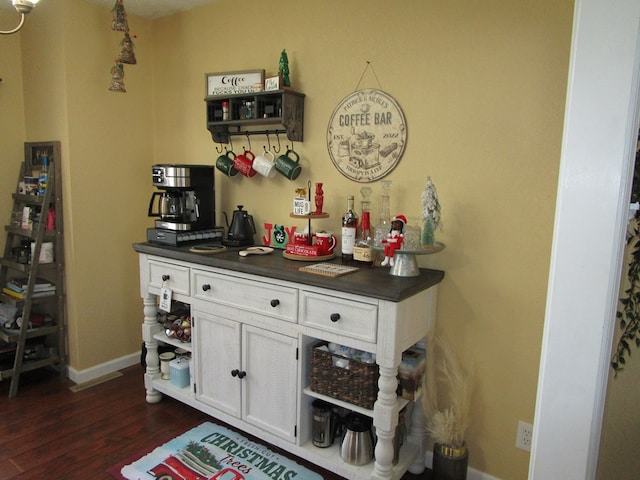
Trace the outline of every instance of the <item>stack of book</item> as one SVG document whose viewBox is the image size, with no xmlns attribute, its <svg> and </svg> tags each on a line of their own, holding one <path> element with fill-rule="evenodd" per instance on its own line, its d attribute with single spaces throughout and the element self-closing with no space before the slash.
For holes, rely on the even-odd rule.
<svg viewBox="0 0 640 480">
<path fill-rule="evenodd" d="M 2 289 L 3 293 L 17 299 L 22 299 L 25 297 L 28 280 L 27 278 L 15 278 L 7 282 L 6 286 Z M 56 286 L 50 282 L 41 278 L 37 278 L 36 280 L 31 298 L 41 297 L 53 295 L 56 291 Z"/>
</svg>

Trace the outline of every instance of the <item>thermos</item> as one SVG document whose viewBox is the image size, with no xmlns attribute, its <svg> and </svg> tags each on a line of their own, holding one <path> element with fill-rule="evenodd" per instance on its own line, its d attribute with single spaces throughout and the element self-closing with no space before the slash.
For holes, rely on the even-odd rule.
<svg viewBox="0 0 640 480">
<path fill-rule="evenodd" d="M 345 420 L 345 430 L 340 450 L 340 456 L 345 463 L 358 466 L 367 464 L 373 460 L 374 451 L 371 427 L 372 427 L 372 422 L 371 418 L 353 412 L 348 414 Z"/>
<path fill-rule="evenodd" d="M 312 407 L 313 422 L 312 425 L 312 442 L 317 447 L 324 448 L 329 447 L 333 444 L 336 426 L 331 404 L 328 403 L 321 400 L 314 400 Z"/>
</svg>

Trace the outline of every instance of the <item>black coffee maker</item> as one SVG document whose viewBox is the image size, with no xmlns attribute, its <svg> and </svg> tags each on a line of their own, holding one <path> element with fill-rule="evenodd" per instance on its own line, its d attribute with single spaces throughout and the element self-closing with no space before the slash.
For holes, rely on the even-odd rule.
<svg viewBox="0 0 640 480">
<path fill-rule="evenodd" d="M 214 166 L 192 165 L 160 164 L 152 166 L 152 184 L 160 190 L 153 193 L 149 203 L 148 216 L 157 218 L 154 228 L 147 229 L 147 241 L 172 245 L 177 245 L 184 242 L 222 240 L 224 228 L 215 226 Z"/>
</svg>

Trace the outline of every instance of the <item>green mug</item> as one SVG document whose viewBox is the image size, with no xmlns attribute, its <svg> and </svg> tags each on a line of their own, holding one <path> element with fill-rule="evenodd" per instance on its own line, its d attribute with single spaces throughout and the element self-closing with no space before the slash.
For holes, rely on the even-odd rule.
<svg viewBox="0 0 640 480">
<path fill-rule="evenodd" d="M 238 174 L 238 170 L 234 166 L 234 161 L 236 156 L 234 152 L 230 150 L 227 150 L 226 153 L 219 156 L 216 161 L 216 168 L 222 172 L 226 175 L 230 177 L 234 177 Z"/>
<path fill-rule="evenodd" d="M 275 162 L 275 169 L 280 173 L 287 178 L 291 180 L 297 179 L 301 172 L 301 167 L 299 164 L 299 156 L 293 149 L 288 149 L 285 154 L 278 157 Z M 295 158 L 295 159 L 291 157 L 292 154 Z"/>
</svg>

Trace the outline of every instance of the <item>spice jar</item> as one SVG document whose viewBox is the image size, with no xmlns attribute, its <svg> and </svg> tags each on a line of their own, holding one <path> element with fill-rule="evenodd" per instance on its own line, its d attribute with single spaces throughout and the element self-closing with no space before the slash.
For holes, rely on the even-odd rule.
<svg viewBox="0 0 640 480">
<path fill-rule="evenodd" d="M 222 117 L 223 121 L 229 120 L 229 102 L 227 101 L 223 101 L 222 104 Z"/>
</svg>

